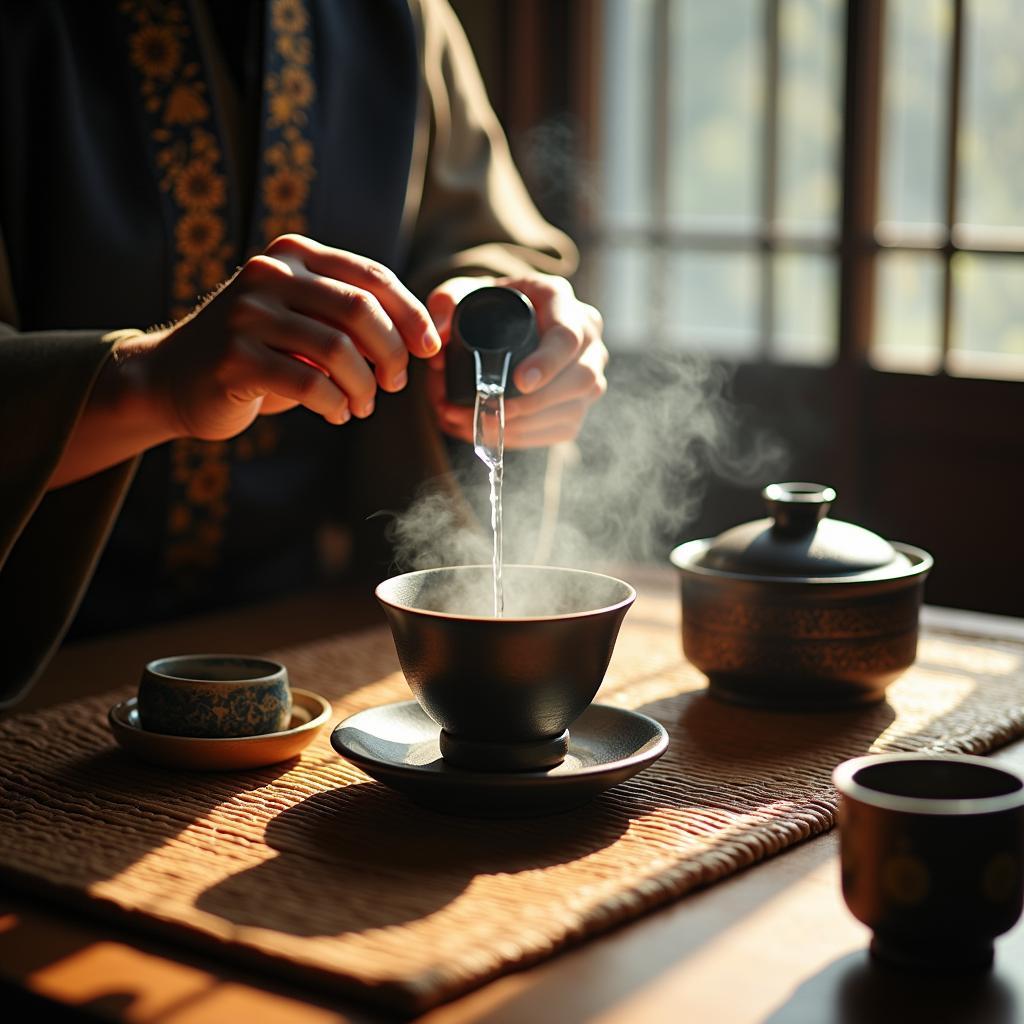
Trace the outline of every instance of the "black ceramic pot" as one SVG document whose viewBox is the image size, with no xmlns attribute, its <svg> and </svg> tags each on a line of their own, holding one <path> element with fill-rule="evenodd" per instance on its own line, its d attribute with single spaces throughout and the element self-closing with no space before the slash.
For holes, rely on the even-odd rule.
<svg viewBox="0 0 1024 1024">
<path fill-rule="evenodd" d="M 723 699 L 751 705 L 785 708 L 843 707 L 882 700 L 886 686 L 911 665 L 916 657 L 919 613 L 925 578 L 933 563 L 930 554 L 905 544 L 891 544 L 865 529 L 826 517 L 836 492 L 819 484 L 787 483 L 769 485 L 763 493 L 770 517 L 733 528 L 714 539 L 692 541 L 674 549 L 670 558 L 681 574 L 683 647 L 686 658 L 708 676 L 710 693 Z"/>
<path fill-rule="evenodd" d="M 1024 897 L 1024 780 L 1015 773 L 976 756 L 872 755 L 846 762 L 836 769 L 833 780 L 843 796 L 839 813 L 843 895 L 852 914 L 873 930 L 872 953 L 878 958 L 903 968 L 941 970 L 975 970 L 992 964 L 994 938 L 1008 931 L 1020 917 Z"/>
<path fill-rule="evenodd" d="M 479 613 L 491 603 L 491 566 L 447 567 L 403 574 L 383 582 L 375 591 L 387 617 L 404 674 L 417 701 L 442 730 L 439 744 L 444 758 L 463 767 L 493 771 L 535 770 L 559 764 L 568 750 L 568 727 L 590 705 L 603 679 L 622 620 L 637 595 L 629 584 L 608 576 L 571 569 L 513 565 L 504 567 L 506 614 L 500 618 Z"/>
</svg>

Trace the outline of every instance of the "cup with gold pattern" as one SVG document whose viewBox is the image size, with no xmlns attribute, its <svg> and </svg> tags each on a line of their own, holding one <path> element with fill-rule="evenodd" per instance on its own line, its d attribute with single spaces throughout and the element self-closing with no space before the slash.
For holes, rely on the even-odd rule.
<svg viewBox="0 0 1024 1024">
<path fill-rule="evenodd" d="M 962 755 L 893 754 L 861 757 L 841 764 L 832 777 L 842 796 L 840 809 L 842 888 L 848 908 L 875 933 L 870 947 L 874 958 L 902 968 L 922 970 L 978 970 L 992 965 L 995 939 L 1016 924 L 1024 904 L 1024 777 L 982 758 Z"/>
</svg>

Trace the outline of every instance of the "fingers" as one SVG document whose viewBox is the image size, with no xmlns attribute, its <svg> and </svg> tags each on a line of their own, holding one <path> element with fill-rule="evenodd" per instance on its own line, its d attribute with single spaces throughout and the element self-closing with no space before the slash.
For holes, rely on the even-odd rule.
<svg viewBox="0 0 1024 1024">
<path fill-rule="evenodd" d="M 421 358 L 428 358 L 440 351 L 441 341 L 429 315 L 422 305 L 389 268 L 370 259 L 324 245 L 298 235 L 285 235 L 273 241 L 266 251 L 269 256 L 289 263 L 294 269 L 303 268 L 316 275 L 348 285 L 372 295 L 391 322 L 407 351 Z"/>
<path fill-rule="evenodd" d="M 346 333 L 323 322 L 263 300 L 253 295 L 239 297 L 232 314 L 231 326 L 250 338 L 259 340 L 272 349 L 296 355 L 301 359 L 308 359 L 327 372 L 334 383 L 346 396 L 352 413 L 363 419 L 374 411 L 376 387 L 374 376 L 359 349 Z"/>
<path fill-rule="evenodd" d="M 525 448 L 549 445 L 562 440 L 572 440 L 577 437 L 591 403 L 584 401 L 573 401 L 549 408 L 542 413 L 527 419 L 510 422 L 506 419 L 505 444 L 506 448 Z M 441 424 L 446 433 L 468 443 L 473 442 L 473 410 L 450 407 L 453 411 L 449 416 L 447 410 L 440 410 Z"/>
<path fill-rule="evenodd" d="M 427 308 L 440 336 L 443 346 L 447 345 L 450 339 L 451 324 L 455 308 L 466 295 L 479 288 L 494 284 L 494 279 L 489 277 L 458 277 L 450 279 L 433 290 L 427 300 Z M 444 370 L 444 348 L 430 359 L 428 365 L 433 370 Z"/>
<path fill-rule="evenodd" d="M 542 340 L 537 350 L 515 369 L 513 379 L 522 395 L 506 399 L 506 444 L 511 448 L 544 446 L 576 438 L 590 406 L 605 393 L 608 352 L 601 339 L 603 324 L 598 310 L 577 300 L 568 282 L 557 278 L 539 276 L 527 278 L 503 278 L 495 282 L 522 290 L 534 305 Z M 473 409 L 447 403 L 440 374 L 428 374 L 427 393 L 442 429 L 453 437 L 472 442 Z M 444 339 L 450 331 L 451 316 L 458 301 L 481 282 L 466 278 L 450 281 L 433 293 L 427 304 Z"/>
<path fill-rule="evenodd" d="M 569 283 L 562 278 L 541 276 L 514 279 L 503 279 L 501 283 L 517 288 L 527 295 L 535 308 L 540 339 L 540 343 L 535 353 L 522 362 L 515 372 L 515 384 L 525 394 L 530 394 L 546 386 L 568 366 L 578 359 L 588 340 L 601 335 L 600 315 L 597 310 L 577 300 Z"/>
<path fill-rule="evenodd" d="M 264 255 L 255 257 L 246 265 L 248 286 L 253 289 L 249 294 L 254 311 L 276 309 L 279 304 L 310 319 L 316 319 L 338 332 L 343 332 L 364 356 L 375 365 L 377 382 L 387 391 L 400 391 L 407 381 L 408 350 L 401 335 L 376 298 L 371 293 L 333 279 L 296 271 L 290 263 Z M 237 302 L 244 303 L 244 293 Z"/>
<path fill-rule="evenodd" d="M 577 362 L 561 372 L 549 385 L 532 394 L 506 399 L 506 420 L 534 417 L 551 407 L 578 400 L 591 404 L 604 395 L 607 389 L 607 383 L 604 373 L 608 358 L 607 351 L 601 343 L 595 342 L 587 345 Z"/>
<path fill-rule="evenodd" d="M 243 360 L 230 392 L 241 401 L 249 401 L 258 396 L 271 394 L 294 401 L 323 416 L 328 422 L 339 425 L 348 421 L 351 415 L 347 397 L 335 384 L 317 369 L 270 348 L 256 339 L 240 337 L 235 345 Z"/>
<path fill-rule="evenodd" d="M 452 317 L 457 304 L 470 292 L 493 284 L 495 279 L 488 277 L 474 277 L 464 276 L 450 279 L 433 290 L 427 300 L 427 309 L 443 342 L 447 343 L 450 333 Z"/>
</svg>

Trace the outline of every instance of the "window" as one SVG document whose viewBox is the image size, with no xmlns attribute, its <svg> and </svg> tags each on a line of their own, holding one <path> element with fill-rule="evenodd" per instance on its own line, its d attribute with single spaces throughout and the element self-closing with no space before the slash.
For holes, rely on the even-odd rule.
<svg viewBox="0 0 1024 1024">
<path fill-rule="evenodd" d="M 1017 0 L 897 0 L 862 4 L 858 17 L 876 34 L 854 41 L 847 0 L 603 0 L 600 6 L 599 147 L 589 226 L 589 290 L 602 296 L 610 340 L 619 348 L 699 349 L 728 358 L 828 366 L 840 356 L 841 291 L 857 285 L 844 277 L 843 248 L 864 247 L 871 282 L 847 307 L 870 312 L 865 346 L 872 364 L 879 369 L 1014 378 L 1024 376 L 1024 129 L 1024 23 Z M 844 83 L 865 81 L 879 101 L 854 135 L 851 114 L 873 95 L 845 96 Z M 844 188 L 868 195 L 859 216 L 844 216 Z M 857 146 L 844 163 L 844 143 Z"/>
<path fill-rule="evenodd" d="M 1020 172 L 1024 151 L 1024 24 L 1018 0 L 889 0 L 886 5 L 882 137 L 879 202 L 875 364 L 883 368 L 949 372 L 973 376 L 1024 377 L 1024 227 L 1024 179 Z"/>
<path fill-rule="evenodd" d="M 585 251 L 579 291 L 604 311 L 612 350 L 700 350 L 735 363 L 731 389 L 742 421 L 783 441 L 792 478 L 822 479 L 839 490 L 838 516 L 929 549 L 937 560 L 925 595 L 930 602 L 1024 616 L 1019 510 L 1024 504 L 1024 431 L 1020 415 L 1024 358 L 1024 13 L 1020 0 L 454 0 L 492 45 L 492 91 L 531 185 L 549 216 L 571 229 Z M 680 525 L 680 536 L 706 536 L 758 514 L 757 482 L 710 479 L 697 521 Z M 612 360 L 611 373 L 628 375 L 637 361 L 624 355 Z"/>
</svg>

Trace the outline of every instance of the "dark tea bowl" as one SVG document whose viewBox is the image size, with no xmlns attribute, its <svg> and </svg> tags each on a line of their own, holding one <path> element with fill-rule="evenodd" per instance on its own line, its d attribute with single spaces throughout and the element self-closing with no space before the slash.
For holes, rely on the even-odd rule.
<svg viewBox="0 0 1024 1024">
<path fill-rule="evenodd" d="M 376 592 L 393 634 L 401 666 L 414 696 L 429 716 L 441 727 L 440 748 L 445 760 L 461 767 L 487 771 L 524 771 L 548 768 L 561 763 L 568 749 L 568 727 L 590 705 L 603 679 L 622 620 L 637 595 L 632 586 L 612 577 L 574 569 L 513 565 L 504 567 L 506 610 L 501 618 L 485 613 L 493 606 L 491 566 L 463 566 L 423 570 L 394 577 L 379 585 Z"/>
<path fill-rule="evenodd" d="M 874 958 L 905 969 L 933 971 L 966 971 L 984 969 L 993 963 L 994 938 L 1008 931 L 1020 917 L 1024 900 L 1024 780 L 1018 774 L 976 756 L 902 754 L 861 757 L 838 766 L 833 779 L 842 796 L 839 816 L 843 896 L 852 914 L 874 931 L 871 949 Z"/>
</svg>

